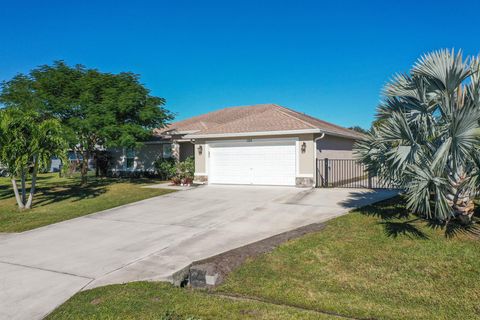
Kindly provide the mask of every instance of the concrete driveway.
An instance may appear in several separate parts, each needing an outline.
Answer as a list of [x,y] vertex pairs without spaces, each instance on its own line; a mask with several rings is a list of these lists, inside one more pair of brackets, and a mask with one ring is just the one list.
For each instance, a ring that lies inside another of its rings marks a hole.
[[171,275],[193,261],[205,258],[295,228],[317,222],[321,222],[348,212],[352,208],[391,197],[395,192],[348,189],[303,189],[280,187],[205,186],[191,190],[177,192],[18,234],[0,235],[0,319],[40,319],[78,291],[107,284],[141,280],[170,280]]

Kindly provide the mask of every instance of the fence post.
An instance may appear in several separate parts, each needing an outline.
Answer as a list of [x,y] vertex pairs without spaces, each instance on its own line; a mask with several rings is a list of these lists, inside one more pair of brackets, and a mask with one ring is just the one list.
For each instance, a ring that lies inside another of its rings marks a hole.
[[329,160],[330,159],[326,158],[324,160],[324,187],[328,187],[329,183]]
[[368,171],[368,188],[371,189],[372,189],[372,176],[370,171]]

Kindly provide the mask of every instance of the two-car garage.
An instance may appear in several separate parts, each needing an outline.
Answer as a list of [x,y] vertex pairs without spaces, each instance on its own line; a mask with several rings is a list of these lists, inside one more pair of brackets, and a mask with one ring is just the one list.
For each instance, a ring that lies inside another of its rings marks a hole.
[[295,186],[296,171],[297,165],[297,141],[292,139],[276,139],[274,140],[262,139],[253,140],[225,141],[216,141],[208,143],[208,169],[209,183],[220,184],[275,185]]

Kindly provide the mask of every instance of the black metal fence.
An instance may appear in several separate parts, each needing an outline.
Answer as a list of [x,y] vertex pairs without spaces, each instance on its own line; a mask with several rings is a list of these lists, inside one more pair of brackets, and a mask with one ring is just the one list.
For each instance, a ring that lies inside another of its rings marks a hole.
[[321,187],[325,188],[329,187],[346,188],[368,188],[372,189],[383,188],[387,188],[391,189],[396,188],[393,184],[381,182],[378,177],[370,175],[366,169],[366,166],[354,159],[330,159],[327,158],[323,159],[317,159],[317,167],[316,171],[317,177],[317,187]]

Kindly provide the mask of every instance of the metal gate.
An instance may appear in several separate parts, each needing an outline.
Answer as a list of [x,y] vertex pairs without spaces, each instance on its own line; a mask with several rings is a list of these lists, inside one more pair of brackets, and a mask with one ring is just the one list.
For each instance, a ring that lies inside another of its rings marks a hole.
[[328,188],[326,187],[349,188],[368,188],[372,189],[381,188],[396,188],[393,184],[382,183],[379,178],[369,174],[365,165],[354,159],[330,159],[326,158],[324,159],[317,159],[317,166],[316,170],[317,180],[316,178],[317,187]]

